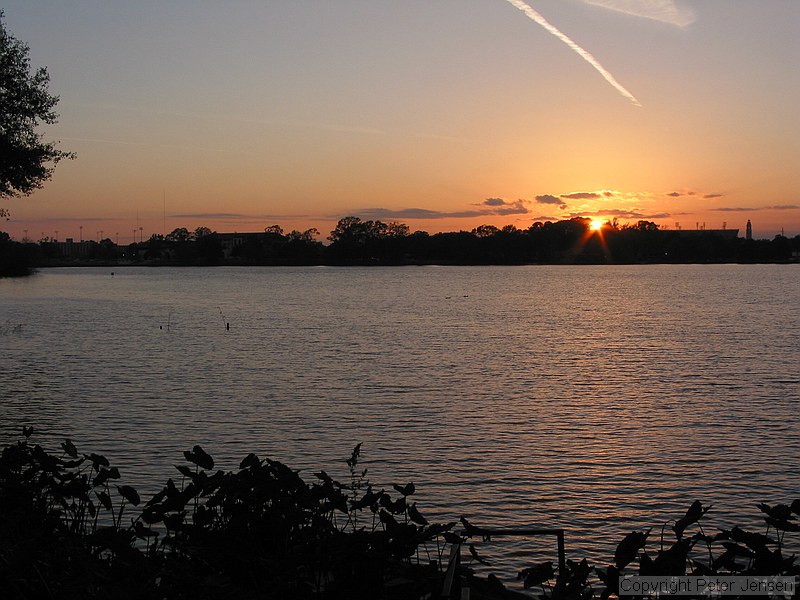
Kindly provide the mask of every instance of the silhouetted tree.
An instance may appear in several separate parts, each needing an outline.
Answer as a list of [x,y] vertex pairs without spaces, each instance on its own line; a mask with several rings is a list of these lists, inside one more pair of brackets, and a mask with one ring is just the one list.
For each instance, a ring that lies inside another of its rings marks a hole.
[[191,235],[187,228],[180,227],[182,228],[177,228],[165,236],[165,240],[171,242],[186,242],[190,240]]
[[31,274],[31,266],[34,252],[37,247],[33,244],[26,244],[15,242],[11,239],[8,233],[0,231],[0,277],[10,277],[25,276]]
[[214,233],[211,229],[207,227],[202,226],[196,228],[192,234],[193,237],[196,241],[206,236],[210,235]]
[[471,231],[472,234],[480,238],[489,237],[497,233],[499,230],[496,226],[492,225],[481,225]]
[[[48,90],[49,76],[45,67],[31,71],[28,46],[15,38],[6,30],[3,20],[4,14],[0,9],[0,157],[0,198],[28,195],[40,187],[50,178],[57,163],[64,158],[73,158],[74,154],[58,150],[54,142],[44,142],[37,128],[41,123],[50,124],[56,123],[58,116],[54,109],[59,100],[58,96],[51,95]],[[6,209],[0,209],[0,216],[7,216]]]

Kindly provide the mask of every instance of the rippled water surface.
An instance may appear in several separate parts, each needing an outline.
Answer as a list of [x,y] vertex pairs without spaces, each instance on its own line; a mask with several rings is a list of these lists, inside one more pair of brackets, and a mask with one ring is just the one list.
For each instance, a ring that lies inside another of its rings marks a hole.
[[[0,281],[0,443],[15,440],[20,424],[33,423],[51,449],[65,436],[74,439],[80,450],[104,453],[122,470],[125,481],[144,491],[172,475],[183,451],[200,442],[223,468],[233,468],[250,451],[305,469],[324,468],[344,477],[346,458],[355,442],[364,442],[364,460],[373,484],[415,481],[422,512],[441,519],[462,516],[484,526],[535,525],[565,527],[569,555],[609,559],[622,535],[637,527],[661,524],[682,514],[694,498],[713,505],[711,525],[749,524],[758,519],[757,502],[786,502],[800,496],[800,363],[800,267],[793,265],[525,267],[117,269],[46,269],[30,279]],[[508,560],[519,548],[499,551]]]

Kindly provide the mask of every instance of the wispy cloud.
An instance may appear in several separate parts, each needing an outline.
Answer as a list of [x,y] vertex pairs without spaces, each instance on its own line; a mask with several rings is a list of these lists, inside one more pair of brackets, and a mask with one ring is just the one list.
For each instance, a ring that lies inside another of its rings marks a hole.
[[708,193],[698,192],[697,190],[685,189],[682,191],[673,191],[665,194],[666,197],[677,198],[685,196],[694,197],[700,196],[704,199],[712,199],[724,197],[726,194],[718,192]]
[[469,218],[487,216],[528,215],[530,211],[525,200],[519,200],[510,202],[500,198],[489,198],[475,205],[478,208],[458,211],[440,211],[414,207],[398,209],[391,209],[379,207],[362,208],[351,213],[367,219],[434,219],[457,218]]
[[625,88],[596,60],[592,54],[587,51],[550,23],[539,13],[526,3],[521,0],[506,0],[513,6],[525,14],[529,18],[541,26],[547,31],[562,41],[601,74],[606,81],[635,105],[641,107],[641,102]]
[[540,195],[535,197],[535,202],[542,204],[547,204],[560,206],[563,210],[567,206],[565,202],[559,197],[548,194]]
[[212,220],[245,222],[249,223],[269,220],[290,219],[302,219],[313,218],[315,215],[303,214],[256,214],[234,213],[181,213],[166,215],[171,219],[203,219]]
[[800,209],[800,205],[789,204],[787,205],[774,205],[759,207],[721,207],[710,209],[709,210],[717,212],[750,212],[766,210],[795,210]]
[[178,145],[149,142],[143,142],[124,140],[119,140],[100,138],[66,137],[61,137],[60,140],[105,144],[147,147],[155,147],[185,150],[197,150],[207,152],[229,153],[229,151],[224,149],[196,146]]
[[564,194],[560,197],[571,199],[597,199],[601,197],[601,194],[594,192],[573,192],[575,193]]
[[605,209],[594,212],[571,213],[570,218],[577,217],[614,217],[626,219],[636,219],[647,220],[668,218],[672,216],[670,213],[660,212],[662,213],[648,213],[636,210],[624,209]]
[[588,4],[601,7],[633,16],[655,20],[680,27],[685,27],[696,21],[695,13],[689,8],[678,6],[674,0],[583,0]]

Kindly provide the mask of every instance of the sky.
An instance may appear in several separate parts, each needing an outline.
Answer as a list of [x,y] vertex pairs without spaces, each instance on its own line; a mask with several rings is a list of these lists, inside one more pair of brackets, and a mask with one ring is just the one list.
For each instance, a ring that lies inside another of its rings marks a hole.
[[208,227],[218,232],[257,232],[275,223],[287,230],[317,227],[325,238],[341,216],[397,221],[427,232],[469,230],[481,224],[527,228],[534,222],[582,216],[629,223],[644,219],[670,229],[744,229],[749,218],[756,238],[800,235],[800,34],[800,2],[793,0],[235,0],[109,1],[5,0],[6,29],[29,45],[32,64],[49,68],[51,92],[60,96],[58,123],[41,131],[78,157],[59,164],[52,180],[31,196],[1,202],[12,214],[0,227],[15,238],[110,239],[122,243],[179,228]]

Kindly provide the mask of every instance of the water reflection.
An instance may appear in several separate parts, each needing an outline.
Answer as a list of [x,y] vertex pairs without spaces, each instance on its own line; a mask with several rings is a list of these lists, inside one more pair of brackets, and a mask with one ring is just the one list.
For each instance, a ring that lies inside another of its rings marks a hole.
[[224,468],[233,468],[249,452],[277,458],[299,468],[345,473],[344,461],[355,443],[364,441],[364,460],[375,485],[415,481],[420,505],[433,517],[454,518],[463,515],[486,526],[525,525],[565,527],[571,553],[608,556],[623,533],[680,516],[695,498],[716,506],[709,518],[756,522],[755,502],[788,502],[800,487],[800,476],[789,462],[800,453],[797,402],[800,397],[795,361],[800,349],[800,279],[794,266],[754,266],[306,269],[123,269],[112,278],[101,270],[47,270],[31,280],[1,283],[4,321],[21,327],[3,333],[0,379],[5,398],[0,423],[5,442],[22,422],[35,424],[52,441],[71,436],[82,450],[108,454],[129,481],[141,489],[170,475],[182,452],[200,442]]

